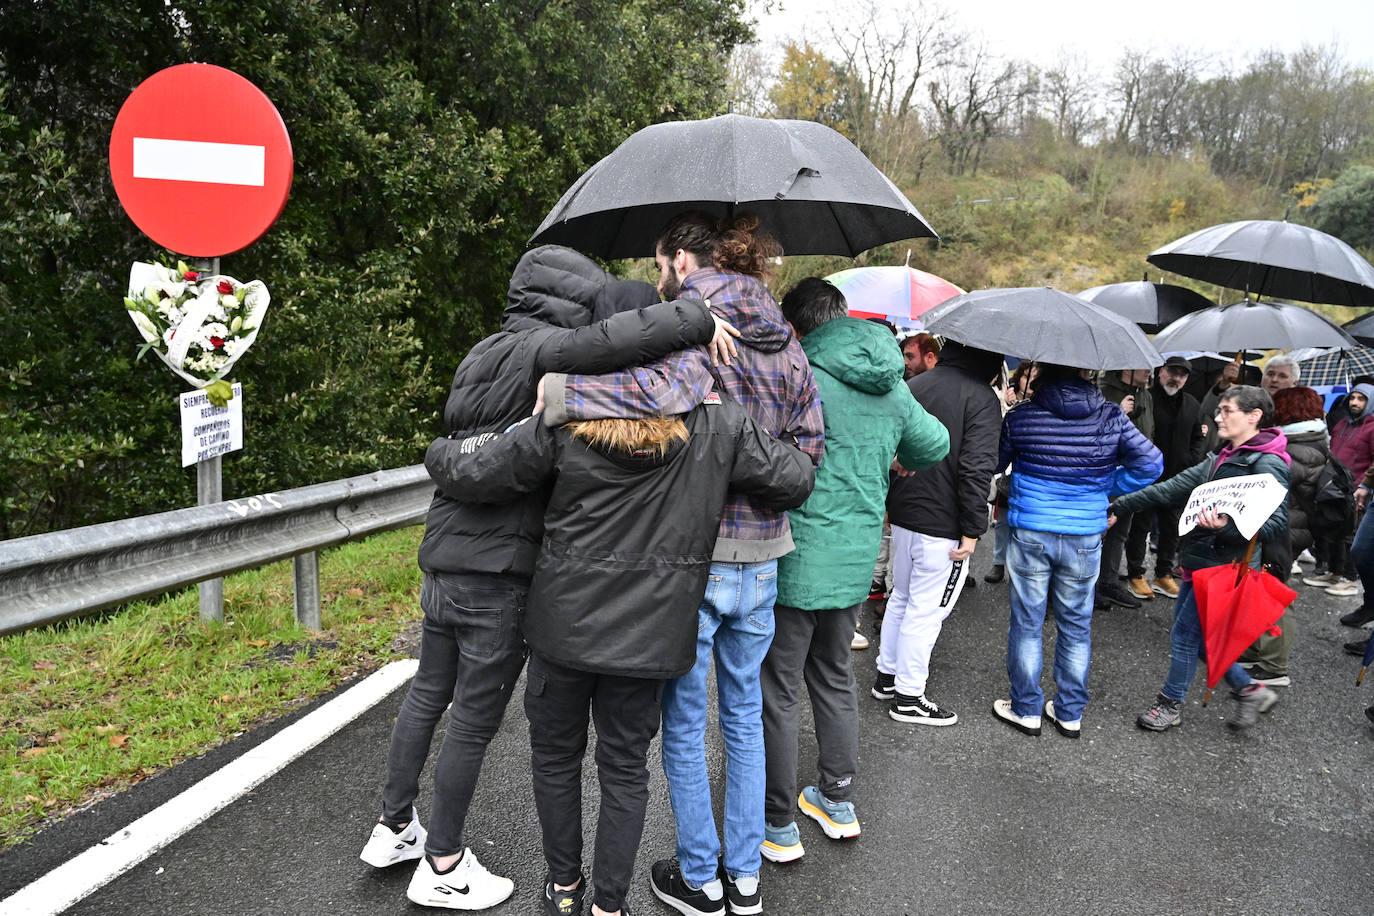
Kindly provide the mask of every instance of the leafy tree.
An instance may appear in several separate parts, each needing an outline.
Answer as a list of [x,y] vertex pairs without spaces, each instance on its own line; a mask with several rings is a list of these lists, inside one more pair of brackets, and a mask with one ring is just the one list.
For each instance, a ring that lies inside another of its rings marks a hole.
[[1339,174],[1329,187],[1321,191],[1316,201],[1307,211],[1307,218],[1314,227],[1337,237],[1349,244],[1368,253],[1374,252],[1374,167],[1361,165],[1351,167]]
[[[163,255],[124,218],[108,181],[107,146],[112,120],[131,89],[158,69],[188,60],[215,63],[242,73],[275,101],[292,134],[297,176],[285,215],[261,242],[223,261],[224,273],[266,281],[274,298],[262,336],[232,374],[245,385],[246,451],[225,459],[225,494],[261,492],[415,462],[434,433],[446,380],[469,346],[497,326],[511,267],[537,223],[576,176],[634,130],[655,121],[711,115],[724,108],[725,63],[732,48],[750,37],[741,0],[686,0],[670,8],[644,0],[378,0],[365,4],[295,0],[28,0],[0,5],[0,324],[0,538],[190,505],[195,475],[180,468],[175,395],[182,384],[153,359],[134,363],[137,337],[120,303],[130,263]],[[188,109],[187,120],[216,114]]]
[[842,83],[840,74],[835,65],[822,51],[805,42],[800,45],[789,41],[785,46],[778,77],[770,93],[774,116],[782,118],[813,120],[844,130],[841,118],[841,101]]

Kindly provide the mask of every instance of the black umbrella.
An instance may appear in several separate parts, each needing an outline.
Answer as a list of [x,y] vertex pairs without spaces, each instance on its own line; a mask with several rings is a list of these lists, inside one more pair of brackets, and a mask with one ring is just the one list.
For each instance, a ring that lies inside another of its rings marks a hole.
[[1097,286],[1080,292],[1079,296],[1131,320],[1149,333],[1156,332],[1186,314],[1213,306],[1215,303],[1193,290],[1177,285],[1136,281]]
[[903,193],[848,140],[826,126],[809,121],[764,119],[727,115],[704,120],[663,123],[641,129],[581,176],[546,217],[530,244],[561,244],[608,259],[650,256],[659,233],[671,218],[686,209],[700,209],[723,217],[741,211],[756,213],[787,254],[834,254],[852,256],[883,243],[937,235]]
[[958,296],[926,312],[924,320],[928,331],[971,346],[1028,360],[1091,369],[1119,369],[1152,368],[1164,362],[1143,332],[1133,322],[1087,300],[1047,287],[985,289]]
[[1277,302],[1246,301],[1216,306],[1184,316],[1168,326],[1154,338],[1154,345],[1162,352],[1189,351],[1221,351],[1228,352],[1311,347],[1355,349],[1360,345],[1347,333],[1322,315],[1298,305]]
[[1364,345],[1374,347],[1374,312],[1349,321],[1342,325],[1342,328],[1356,340]]
[[1200,230],[1161,247],[1146,258],[1151,264],[1174,273],[1252,294],[1351,306],[1374,306],[1374,267],[1344,242],[1319,230],[1283,221],[1251,220],[1219,225]]

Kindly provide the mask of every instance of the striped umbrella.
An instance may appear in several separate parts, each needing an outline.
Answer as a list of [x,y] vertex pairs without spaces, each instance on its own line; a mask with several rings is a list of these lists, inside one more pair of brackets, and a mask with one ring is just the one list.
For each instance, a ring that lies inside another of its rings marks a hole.
[[850,316],[860,318],[884,318],[899,326],[911,329],[922,329],[921,316],[932,308],[964,292],[957,286],[933,274],[904,266],[878,266],[846,269],[825,277],[842,292],[848,303]]

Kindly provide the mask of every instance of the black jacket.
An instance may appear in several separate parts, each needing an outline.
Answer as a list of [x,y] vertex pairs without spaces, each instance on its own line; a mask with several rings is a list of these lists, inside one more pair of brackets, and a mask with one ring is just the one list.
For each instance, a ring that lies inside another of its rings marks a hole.
[[631,677],[670,678],[686,674],[695,664],[699,605],[703,597],[727,491],[749,495],[757,504],[779,511],[800,506],[812,492],[815,470],[809,456],[774,439],[736,403],[712,397],[685,417],[689,441],[675,443],[663,457],[599,450],[573,437],[567,426],[550,429],[536,419],[494,439],[435,440],[426,456],[426,467],[445,493],[486,502],[514,499],[551,487],[543,539],[528,598],[523,634],[533,651],[565,667]]
[[1292,550],[1295,554],[1311,547],[1314,537],[1310,519],[1314,510],[1318,480],[1330,456],[1329,438],[1321,420],[1306,424],[1292,424],[1284,428],[1288,441],[1287,450],[1292,460],[1289,496],[1289,525],[1292,541]]
[[945,460],[905,477],[894,476],[886,504],[891,524],[941,539],[978,538],[988,526],[987,498],[998,455],[1002,416],[998,397],[990,383],[1001,368],[1002,358],[998,355],[952,342],[947,343],[936,366],[908,381],[909,388],[923,408],[947,428],[951,447]]
[[1206,454],[1206,436],[1202,427],[1201,407],[1196,398],[1184,391],[1170,397],[1156,379],[1150,390],[1152,402],[1154,429],[1152,440],[1163,454],[1164,468],[1161,480],[1167,479],[1197,464]]
[[[615,281],[591,260],[567,248],[544,246],[523,255],[512,276],[502,330],[475,345],[457,369],[444,413],[445,430],[457,435],[496,433],[532,414],[539,379],[547,372],[602,373],[650,362],[670,352],[709,341],[715,325],[704,304],[694,301],[664,302],[591,324],[593,309],[604,309],[605,297],[633,295],[634,287]],[[503,505],[481,505],[453,500],[436,491],[426,521],[426,528],[419,552],[419,565],[427,572],[508,575],[529,579],[542,535],[545,497],[537,492]]]

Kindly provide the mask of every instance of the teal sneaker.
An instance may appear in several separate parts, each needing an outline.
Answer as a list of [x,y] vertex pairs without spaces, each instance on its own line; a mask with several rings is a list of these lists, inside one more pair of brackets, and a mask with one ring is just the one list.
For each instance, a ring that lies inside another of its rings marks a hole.
[[800,859],[804,854],[804,849],[800,840],[799,830],[795,821],[783,827],[775,827],[765,824],[765,838],[761,845],[760,852],[765,859],[775,863],[786,863]]
[[828,838],[835,839],[859,837],[861,830],[852,802],[834,802],[829,800],[814,786],[807,786],[801,792],[798,801],[801,811],[819,824]]

